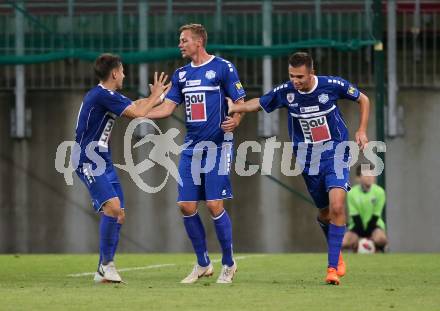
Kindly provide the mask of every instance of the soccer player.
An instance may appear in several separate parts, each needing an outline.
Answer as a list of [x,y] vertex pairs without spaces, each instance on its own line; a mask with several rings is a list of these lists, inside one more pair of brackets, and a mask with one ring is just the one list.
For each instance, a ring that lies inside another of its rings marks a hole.
[[120,182],[113,166],[109,144],[110,136],[117,117],[124,116],[131,118],[144,117],[153,106],[160,102],[160,96],[170,88],[171,84],[165,85],[167,77],[162,72],[158,79],[157,71],[154,76],[154,83],[151,87],[151,95],[147,98],[132,101],[116,91],[122,88],[124,76],[124,70],[120,57],[110,54],[102,54],[95,60],[94,69],[96,75],[99,80],[99,84],[90,90],[85,96],[79,111],[76,129],[76,141],[81,148],[74,151],[74,156],[78,162],[77,174],[89,191],[95,211],[100,214],[100,257],[97,271],[95,277],[95,282],[122,282],[121,278],[114,265],[114,258],[119,239],[119,231],[125,219],[124,204],[124,199]]
[[[339,277],[344,275],[346,268],[345,263],[340,255],[341,246],[346,226],[345,204],[346,192],[350,190],[349,181],[349,168],[346,164],[349,154],[345,147],[342,152],[337,153],[338,145],[348,141],[348,131],[336,101],[343,98],[358,102],[360,110],[360,124],[355,136],[356,141],[362,149],[367,143],[368,139],[366,134],[369,114],[369,99],[354,86],[342,78],[330,76],[315,76],[312,59],[307,53],[299,52],[290,56],[288,69],[290,80],[283,83],[261,97],[252,99],[241,105],[229,105],[229,113],[257,111],[261,109],[268,113],[280,108],[286,108],[288,112],[288,122],[289,134],[293,143],[293,150],[298,162],[303,164],[303,178],[319,212],[317,220],[325,235],[328,245],[328,261],[326,283],[339,285]],[[306,149],[305,156],[301,153]]]
[[343,248],[351,249],[357,251],[359,239],[364,238],[370,239],[374,242],[376,250],[383,251],[387,243],[387,239],[385,231],[385,224],[382,218],[382,214],[385,203],[386,197],[384,189],[375,183],[375,178],[372,174],[372,170],[362,170],[360,164],[357,168],[356,173],[359,184],[354,186],[348,194],[347,199],[349,218],[349,231],[346,232],[343,241]]
[[[177,204],[182,213],[185,228],[197,257],[197,262],[189,275],[180,282],[185,283],[193,283],[203,276],[211,276],[213,272],[213,266],[208,255],[205,232],[197,207],[199,201],[205,201],[213,220],[216,232],[222,251],[222,269],[216,283],[231,283],[238,266],[233,259],[232,242],[232,229],[230,217],[223,206],[223,200],[232,198],[232,194],[229,176],[229,172],[232,159],[232,131],[239,125],[241,116],[238,112],[229,118],[226,97],[232,98],[234,105],[244,102],[245,92],[240,82],[235,66],[228,61],[207,53],[206,49],[207,35],[205,28],[199,24],[188,24],[180,28],[179,48],[183,58],[190,59],[190,63],[176,70],[172,77],[172,87],[168,93],[163,104],[156,107],[148,113],[147,117],[153,119],[164,118],[170,116],[179,104],[185,103],[186,123],[187,134],[184,141],[190,145],[182,152],[179,165],[179,172],[183,184],[178,186],[178,195]],[[192,162],[198,162],[213,168],[199,171],[192,166]],[[199,180],[195,180],[194,175],[199,176]]]

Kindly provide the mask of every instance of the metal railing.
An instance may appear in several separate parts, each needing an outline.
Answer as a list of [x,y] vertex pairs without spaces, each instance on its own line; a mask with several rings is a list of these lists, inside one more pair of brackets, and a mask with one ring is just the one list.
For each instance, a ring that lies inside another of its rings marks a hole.
[[[96,51],[133,52],[139,50],[139,1],[101,1],[94,3],[86,1],[35,1],[26,1],[25,12],[25,54],[47,53],[72,47]],[[223,44],[262,45],[262,1],[209,1],[197,2],[169,1],[149,1],[148,12],[145,16],[148,20],[148,48],[176,46],[178,38],[177,30],[180,25],[190,22],[197,22],[205,25],[209,33],[209,41]],[[371,39],[371,13],[369,9],[372,0],[354,1],[273,1],[272,28],[272,44],[282,44],[303,40],[321,38],[341,41],[355,39]],[[440,34],[440,6],[432,1],[423,1],[418,19],[410,2],[398,0],[397,30],[398,46],[398,83],[400,87],[440,87],[440,71],[437,52],[437,41]],[[95,84],[90,63],[76,60],[67,60],[41,64],[26,65],[26,89],[85,89]],[[373,47],[365,47],[355,51],[338,51],[329,47],[309,49],[314,56],[318,73],[339,75],[363,87],[373,86]],[[10,3],[0,5],[0,55],[15,54],[15,11]],[[262,58],[229,57],[224,55],[238,67],[242,79],[247,88],[260,90],[262,83]],[[273,84],[287,80],[287,56],[273,58]],[[0,89],[7,90],[13,89],[15,82],[14,65],[2,65],[0,72]],[[149,63],[150,71],[163,70],[170,72],[184,64],[183,60]],[[136,88],[138,83],[138,65],[127,65],[126,87]]]

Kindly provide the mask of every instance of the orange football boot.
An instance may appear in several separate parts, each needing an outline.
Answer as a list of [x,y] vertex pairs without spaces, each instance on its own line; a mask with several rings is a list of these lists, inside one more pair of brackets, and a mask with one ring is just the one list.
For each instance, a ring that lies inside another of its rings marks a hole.
[[337,274],[339,277],[343,277],[346,273],[346,266],[345,261],[344,261],[342,256],[342,252],[340,252],[339,259],[338,258]]
[[331,267],[330,266],[327,270],[327,275],[325,280],[327,284],[335,285],[339,285],[340,283],[339,278],[337,274],[337,270],[335,268]]

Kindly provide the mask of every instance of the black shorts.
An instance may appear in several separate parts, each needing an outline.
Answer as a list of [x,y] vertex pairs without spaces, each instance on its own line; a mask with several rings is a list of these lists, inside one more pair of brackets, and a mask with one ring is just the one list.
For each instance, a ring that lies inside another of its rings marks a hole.
[[[350,231],[358,235],[359,237],[364,238],[369,238],[372,236],[368,236],[363,232],[359,232],[361,231],[355,228],[351,229],[350,230]],[[380,227],[376,226],[375,226],[373,230],[374,231],[375,229],[379,229],[383,230]]]

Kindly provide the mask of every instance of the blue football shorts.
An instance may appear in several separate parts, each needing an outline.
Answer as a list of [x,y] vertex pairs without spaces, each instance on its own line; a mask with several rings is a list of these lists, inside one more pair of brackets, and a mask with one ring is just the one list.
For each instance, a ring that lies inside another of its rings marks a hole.
[[350,189],[349,175],[350,171],[348,164],[341,167],[335,167],[335,163],[334,159],[325,159],[321,160],[317,174],[311,173],[309,164],[306,166],[302,174],[308,190],[317,208],[320,209],[325,208],[329,206],[329,196],[328,192],[333,188],[340,188],[348,192]]
[[182,152],[179,164],[179,173],[182,181],[182,185],[178,185],[178,197],[177,202],[187,202],[208,201],[230,199],[233,197],[230,179],[230,173],[233,156],[233,148],[232,143],[228,143],[216,148],[201,150],[186,150]]
[[92,202],[93,207],[96,212],[100,212],[104,204],[105,203],[112,198],[117,197],[120,199],[121,208],[124,208],[124,198],[122,188],[118,177],[114,168],[112,164],[108,164],[104,173],[98,176],[94,176],[93,172],[91,170],[91,165],[84,164],[79,166],[76,172],[78,176],[87,188],[90,194]]

